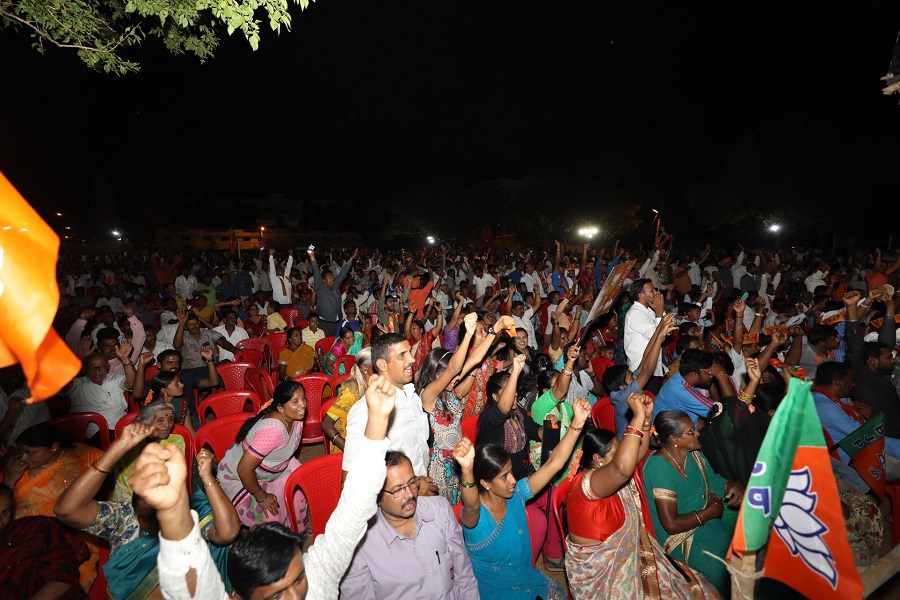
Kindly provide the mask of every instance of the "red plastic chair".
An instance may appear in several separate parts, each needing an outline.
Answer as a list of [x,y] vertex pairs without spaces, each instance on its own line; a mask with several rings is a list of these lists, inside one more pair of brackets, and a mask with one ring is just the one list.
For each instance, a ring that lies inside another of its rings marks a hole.
[[263,336],[263,339],[269,340],[274,361],[275,369],[276,371],[278,358],[283,350],[287,347],[287,332],[278,332]]
[[476,415],[464,418],[461,423],[461,427],[462,435],[470,440],[474,445],[476,439],[479,421],[481,414]]
[[255,349],[261,351],[263,355],[262,367],[271,372],[277,363],[273,357],[273,350],[269,340],[265,337],[260,338],[250,338],[239,342],[236,347],[240,349]]
[[[567,478],[562,481],[552,490],[551,499],[551,507],[552,517],[556,522],[562,536],[565,538],[566,532],[563,526],[563,512],[566,501],[571,485],[572,479]],[[546,541],[543,549],[546,549]],[[544,554],[546,560],[546,551]],[[565,550],[565,543],[563,547]]]
[[324,533],[326,524],[337,505],[340,498],[342,481],[342,455],[336,454],[316,458],[298,467],[289,475],[284,487],[284,502],[288,508],[290,526],[298,533],[297,516],[294,512],[293,496],[298,488],[302,489],[307,499],[314,537]]
[[108,542],[100,538],[95,538],[100,550],[99,559],[97,566],[98,570],[98,574],[91,587],[88,592],[88,600],[108,600],[109,596],[108,591],[108,583],[105,577],[103,567],[109,559],[110,555],[110,547]]
[[463,507],[463,504],[461,500],[460,502],[459,502],[453,507],[454,513],[456,517],[457,521],[457,522],[461,524],[461,511]]
[[203,401],[198,408],[199,418],[201,426],[207,424],[206,411],[213,412],[213,419],[220,418],[227,415],[236,414],[244,412],[248,401],[250,405],[250,412],[254,414],[259,412],[261,404],[259,396],[253,390],[243,390],[225,391],[212,394]]
[[252,363],[232,362],[216,365],[216,369],[221,379],[225,389],[229,391],[235,391],[245,389],[244,378],[245,373],[248,369],[256,367]]
[[294,327],[299,320],[299,311],[295,308],[290,307],[286,308],[279,309],[279,313],[285,321],[289,327]]
[[303,319],[299,319],[297,324],[296,326],[302,329],[304,329],[309,326],[308,325],[308,321]]
[[[192,492],[192,485],[193,463],[195,454],[194,447],[194,443],[190,431],[182,425],[176,423],[173,428],[171,433],[179,435],[185,440],[185,455],[187,467],[187,480],[186,482],[189,493]],[[119,420],[115,428],[115,435],[117,439],[120,436],[125,427],[139,419],[140,411],[135,411],[127,414]]]
[[254,415],[248,413],[238,413],[218,418],[200,427],[194,437],[194,450],[196,454],[207,444],[215,454],[216,460],[221,461],[227,451],[235,442],[236,437],[243,424]]
[[116,425],[114,429],[116,438],[120,437],[121,434],[125,427],[139,419],[140,415],[140,411],[136,410],[128,413],[123,417],[119,421]]
[[274,390],[274,384],[268,372],[261,368],[252,368],[247,370],[244,377],[245,384],[245,388],[251,390],[256,393],[262,405],[272,399]]
[[109,448],[110,444],[109,429],[106,419],[98,413],[94,412],[79,412],[52,418],[47,422],[61,431],[68,434],[75,442],[85,443],[86,439],[86,432],[88,425],[92,423],[98,425],[102,449],[105,450]]
[[321,423],[319,415],[326,386],[331,387],[332,383],[331,377],[323,374],[308,374],[295,377],[293,380],[302,384],[306,393],[307,407],[301,444],[309,444],[323,442],[325,438],[321,428]]
[[145,381],[149,381],[155,377],[159,373],[160,369],[157,365],[149,365],[145,367]]
[[[355,363],[355,356],[344,356],[334,363],[332,370],[334,374],[332,377],[332,389],[334,394],[337,395],[341,384],[352,376],[352,368]],[[339,376],[340,364],[344,365],[345,372]]]
[[322,355],[327,354],[338,338],[335,336],[330,337],[326,337],[317,341],[314,347],[315,352],[318,355],[320,348],[322,351]]
[[232,361],[236,363],[248,363],[258,368],[262,363],[263,357],[263,353],[258,350],[246,348],[238,349],[238,352],[234,354]]
[[[328,411],[337,399],[335,396],[330,399],[322,403],[319,413],[320,423],[323,421]],[[323,432],[325,450],[326,454],[332,454],[332,445],[330,441],[327,436],[326,437]]]
[[592,409],[592,420],[595,427],[605,429],[616,433],[615,412],[615,408],[611,401],[611,399],[607,396],[598,399]]

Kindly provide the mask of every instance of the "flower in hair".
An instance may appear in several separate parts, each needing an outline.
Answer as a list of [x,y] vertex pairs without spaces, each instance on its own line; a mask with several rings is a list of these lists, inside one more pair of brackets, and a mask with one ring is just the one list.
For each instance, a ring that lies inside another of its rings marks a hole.
[[583,455],[583,449],[579,448],[576,452],[574,458],[570,464],[569,472],[565,478],[570,480],[574,478],[578,471],[579,466]]
[[271,400],[269,400],[260,407],[260,412],[262,412],[266,410],[266,409],[270,407],[273,401]]

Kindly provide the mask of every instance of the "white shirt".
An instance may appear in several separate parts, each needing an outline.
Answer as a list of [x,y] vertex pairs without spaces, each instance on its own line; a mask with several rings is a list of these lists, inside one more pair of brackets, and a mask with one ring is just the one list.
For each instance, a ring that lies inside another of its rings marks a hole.
[[[292,303],[291,293],[292,287],[291,279],[287,275],[277,276],[274,258],[271,254],[269,257],[269,277],[272,287],[272,294],[273,300],[284,306],[290,306]],[[290,255],[287,262],[284,273],[290,274],[293,263],[293,255]]]
[[[643,354],[649,343],[661,319],[655,315],[654,310],[635,301],[629,309],[625,316],[624,343],[624,349],[628,362],[628,367],[633,372],[638,371],[643,358]],[[662,360],[662,354],[660,350],[654,375],[661,376],[666,372]]]
[[525,283],[528,292],[533,292],[536,284],[539,288],[539,293],[542,298],[546,298],[546,291],[543,287],[537,271],[535,271],[531,274],[523,273],[520,280],[520,283]]
[[[387,436],[389,443],[388,450],[401,450],[410,458],[415,475],[426,476],[430,459],[429,449],[427,443],[430,428],[427,414],[423,410],[421,398],[414,392],[414,385],[410,383],[398,390]],[[363,395],[353,406],[347,415],[347,431],[343,461],[343,471],[352,472],[355,464],[362,461],[359,457],[368,416],[368,408]]]
[[829,271],[825,271],[817,270],[805,279],[804,281],[807,291],[814,293],[816,287],[827,285],[825,278],[828,275]]
[[[234,331],[229,335],[225,325],[221,324],[212,330],[219,333],[229,342],[236,347],[241,340],[249,339],[249,335],[245,329],[241,327],[235,326]],[[220,361],[229,360],[233,360],[235,354],[221,347],[218,347],[218,355]]]
[[547,315],[547,324],[545,330],[545,335],[551,335],[553,330],[553,323],[550,317],[550,315],[556,311],[559,305],[557,304],[550,304],[548,308]]
[[193,293],[198,283],[196,277],[192,275],[186,277],[183,275],[179,275],[175,280],[176,293],[186,299],[190,299],[193,297]]
[[692,285],[700,286],[701,282],[701,273],[700,266],[696,262],[692,261],[687,265],[688,269],[688,273],[687,273]]
[[97,301],[96,306],[98,308],[105,306],[109,306],[114,313],[118,312],[123,306],[122,300],[115,296],[109,299],[102,297]]
[[[70,412],[96,412],[105,418],[109,429],[114,429],[119,420],[127,414],[127,403],[124,395],[125,387],[125,375],[107,375],[101,385],[97,385],[84,376],[74,379],[68,394],[70,398]],[[99,429],[92,423],[87,426],[86,436],[90,437],[97,433]]]
[[497,280],[489,274],[485,273],[480,277],[473,275],[472,278],[472,282],[475,288],[476,298],[482,297],[485,294],[487,286],[496,284]]
[[[13,418],[8,430],[0,441],[3,446],[15,446],[15,440],[21,432],[33,425],[45,422],[50,419],[49,407],[47,402],[40,402],[30,403],[24,402],[19,405],[17,416]],[[0,418],[6,415],[9,409],[8,396],[0,387]],[[26,399],[32,395],[27,384],[14,391],[9,395]]]
[[[355,549],[366,532],[368,522],[377,510],[376,498],[384,484],[386,470],[384,458],[387,447],[387,440],[372,441],[364,438],[360,443],[361,449],[358,469],[348,474],[338,504],[327,523],[325,533],[318,536],[303,558],[308,583],[307,600],[335,600],[339,594],[339,585],[353,557]],[[231,597],[226,593],[222,579],[213,561],[207,544],[200,535],[197,514],[191,510],[194,525],[189,535],[180,541],[165,540],[160,533],[157,562],[160,586],[163,596],[169,600],[227,600]],[[186,584],[186,574],[192,569],[196,572],[195,594],[191,595]]]
[[525,311],[522,317],[513,316],[514,323],[517,328],[525,329],[528,335],[528,345],[534,349],[538,349],[538,345],[532,320],[534,313],[533,307],[526,305]]

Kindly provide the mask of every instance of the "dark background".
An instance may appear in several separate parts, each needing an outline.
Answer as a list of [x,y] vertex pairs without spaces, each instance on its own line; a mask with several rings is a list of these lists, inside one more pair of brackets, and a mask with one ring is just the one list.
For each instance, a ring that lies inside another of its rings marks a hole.
[[[690,191],[735,170],[774,189],[798,190],[796,195],[771,200],[765,186],[748,197],[832,217],[813,232],[796,214],[782,234],[819,240],[828,235],[887,236],[895,219],[874,217],[882,210],[896,213],[895,157],[900,157],[897,98],[879,93],[900,24],[900,4],[894,2],[820,3],[639,3],[498,1],[424,2],[321,0],[304,12],[292,5],[293,30],[279,35],[264,29],[259,51],[253,53],[240,34],[224,39],[214,58],[202,65],[192,56],[172,56],[152,37],[126,55],[142,63],[141,73],[121,77],[89,71],[72,52],[51,48],[43,57],[30,48],[28,35],[7,29],[0,38],[3,63],[1,170],[45,217],[59,211],[91,236],[91,219],[85,208],[100,193],[116,202],[131,235],[139,239],[164,221],[136,217],[128,208],[138,206],[166,221],[188,226],[229,226],[180,209],[184,195],[263,196],[270,194],[363,203],[364,214],[342,216],[346,228],[377,229],[388,217],[383,208],[403,200],[411,191],[453,189],[493,179],[535,177],[614,178],[641,207],[643,237],[650,228],[651,208],[663,206],[665,226],[680,236],[701,242],[733,239],[737,230],[728,225],[711,231],[702,217],[704,211],[729,211],[728,203],[700,200]],[[862,166],[846,166],[847,186],[823,185],[823,165],[806,147],[834,149],[841,165],[857,159]],[[775,139],[776,158],[745,159],[741,142],[749,137]],[[462,201],[451,210],[472,212],[473,227],[497,221],[500,208]],[[759,220],[742,224],[761,232]],[[256,215],[240,215],[251,224]]]

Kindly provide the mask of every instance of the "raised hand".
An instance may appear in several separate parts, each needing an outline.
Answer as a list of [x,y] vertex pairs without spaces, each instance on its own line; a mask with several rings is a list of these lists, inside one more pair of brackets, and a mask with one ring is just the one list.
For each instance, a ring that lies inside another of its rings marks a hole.
[[577,345],[572,345],[567,352],[567,359],[571,361],[575,361],[580,354],[580,347]]
[[473,467],[475,452],[474,444],[469,439],[464,437],[456,444],[453,450],[453,457],[460,466],[462,470],[467,470]]
[[126,426],[116,439],[114,443],[123,445],[128,449],[135,447],[149,436],[153,431],[152,427],[141,422],[135,422]]
[[467,332],[474,332],[476,327],[477,321],[477,314],[473,312],[466,315],[463,320],[464,325]]
[[627,403],[636,417],[639,417],[642,421],[646,416],[646,408],[644,403],[646,398],[643,394],[637,393],[630,393],[627,399]]
[[92,341],[92,338],[89,334],[79,340],[77,351],[77,355],[81,360],[92,354],[96,351],[97,347]]
[[515,327],[515,322],[511,316],[503,315],[495,324],[495,330],[506,330],[511,329]]
[[91,319],[92,318],[94,313],[92,308],[86,308],[79,313],[79,319],[84,320],[86,321]]
[[200,353],[205,361],[213,360],[214,356],[214,352],[212,348],[213,347],[205,346],[200,348]]
[[396,397],[396,389],[384,375],[373,375],[369,378],[369,384],[366,390],[365,397],[370,415],[384,416],[389,418],[394,408]]
[[526,358],[525,354],[518,354],[513,358],[512,367],[514,373],[520,373],[524,367]]
[[759,381],[762,375],[758,359],[754,358],[747,358],[745,361],[746,367],[746,371],[748,376],[751,381]]
[[126,318],[130,318],[135,315],[134,314],[133,310],[129,307],[128,306],[124,306],[120,309],[119,313],[120,311]]
[[187,311],[183,309],[178,309],[176,312],[176,317],[180,326],[186,325],[188,315]]
[[170,509],[176,505],[187,492],[185,484],[187,473],[187,468],[184,455],[175,445],[163,446],[156,444],[148,444],[137,459],[135,466],[128,478],[134,493],[158,511]]
[[772,341],[776,348],[781,346],[787,343],[788,339],[787,335],[782,331],[774,331],[771,337]]
[[858,303],[861,296],[860,292],[853,290],[847,292],[843,295],[842,300],[845,306],[854,306]]
[[739,298],[734,301],[733,306],[736,315],[741,315],[745,312],[746,306],[745,301]]
[[123,364],[130,361],[130,357],[133,351],[133,342],[129,339],[124,339],[116,348],[115,353],[117,357]]
[[212,467],[215,462],[215,457],[212,451],[207,448],[203,448],[197,455],[197,463],[198,471],[202,478],[209,479],[213,477]]
[[573,403],[574,416],[571,427],[578,429],[582,427],[589,416],[592,408],[585,398],[577,398]]

